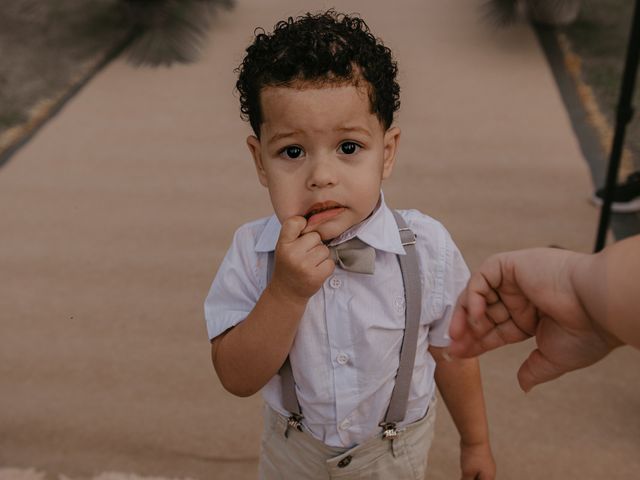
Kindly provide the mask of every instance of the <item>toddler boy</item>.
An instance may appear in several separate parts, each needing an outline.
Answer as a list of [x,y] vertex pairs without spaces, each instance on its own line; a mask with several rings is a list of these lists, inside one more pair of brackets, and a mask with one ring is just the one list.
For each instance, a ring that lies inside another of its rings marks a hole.
[[401,131],[391,123],[400,103],[396,64],[389,49],[373,36],[362,19],[330,11],[279,22],[272,33],[258,31],[238,71],[241,110],[255,133],[246,140],[261,184],[268,188],[275,215],[239,227],[204,304],[214,367],[226,390],[243,397],[261,390],[265,401],[265,421],[260,460],[260,479],[380,478],[423,479],[434,426],[436,383],[461,435],[461,466],[464,479],[493,479],[495,474],[477,360],[444,361],[443,350],[449,343],[447,331],[454,304],[469,277],[465,263],[443,226],[417,210],[393,211],[386,206],[380,183],[392,175]]

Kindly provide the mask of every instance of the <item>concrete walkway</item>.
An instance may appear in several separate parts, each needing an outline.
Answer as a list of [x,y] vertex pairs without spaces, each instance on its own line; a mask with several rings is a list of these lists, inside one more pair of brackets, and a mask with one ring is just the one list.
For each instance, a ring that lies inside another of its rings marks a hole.
[[[203,61],[193,66],[157,70],[135,69],[118,60],[110,65],[0,171],[0,478],[111,478],[111,471],[143,476],[202,479],[254,479],[261,426],[259,396],[241,400],[224,392],[212,371],[201,303],[237,225],[270,212],[267,192],[258,185],[244,142],[249,129],[239,118],[233,72],[256,25],[269,29],[280,18],[334,5],[329,2],[239,0],[235,9],[218,17]],[[339,10],[361,12],[372,28],[395,51],[401,68],[402,108],[398,122],[403,132],[399,163],[385,190],[391,206],[417,208],[441,220],[449,229],[472,268],[493,251],[554,244],[589,252],[595,235],[596,213],[586,202],[592,186],[553,79],[531,29],[525,25],[498,32],[480,22],[479,1],[400,0],[391,5],[364,1],[339,2]],[[482,359],[494,449],[501,479],[631,479],[640,471],[640,379],[637,353],[623,348],[589,371],[575,373],[525,395],[518,391],[514,373],[531,345],[520,345],[487,355]],[[457,434],[443,407],[431,456],[430,480],[458,479]]]

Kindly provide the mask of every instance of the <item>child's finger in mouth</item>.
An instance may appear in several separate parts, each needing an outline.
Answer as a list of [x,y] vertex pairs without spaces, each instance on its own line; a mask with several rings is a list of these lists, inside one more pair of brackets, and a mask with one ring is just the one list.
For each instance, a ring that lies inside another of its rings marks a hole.
[[329,220],[334,218],[342,213],[346,208],[338,205],[323,209],[311,210],[304,216],[307,220],[307,225],[303,231],[303,233],[307,232],[311,230],[316,226]]

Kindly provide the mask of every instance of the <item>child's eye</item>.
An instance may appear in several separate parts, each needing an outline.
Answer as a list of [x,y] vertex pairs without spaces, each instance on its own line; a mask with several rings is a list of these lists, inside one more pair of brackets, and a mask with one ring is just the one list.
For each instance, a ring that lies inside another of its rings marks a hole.
[[299,157],[302,155],[303,151],[301,147],[295,146],[289,146],[284,148],[281,152],[281,154],[288,158],[294,159]]
[[341,144],[339,148],[341,153],[348,155],[351,155],[355,153],[360,147],[359,145],[353,142],[345,142]]

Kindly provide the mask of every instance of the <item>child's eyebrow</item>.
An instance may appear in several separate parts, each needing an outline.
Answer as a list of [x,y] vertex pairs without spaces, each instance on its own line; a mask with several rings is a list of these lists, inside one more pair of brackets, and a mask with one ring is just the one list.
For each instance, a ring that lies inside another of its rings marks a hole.
[[294,131],[289,131],[285,132],[277,133],[268,138],[267,142],[272,143],[284,138],[290,137],[300,133],[302,133],[298,130],[292,130]]
[[[276,133],[267,139],[267,143],[271,144],[282,139],[294,136],[303,133],[299,130],[291,130],[293,131],[288,131]],[[370,131],[364,127],[356,126],[351,127],[338,127],[333,130],[340,133],[350,133],[357,132],[370,137],[371,135]]]
[[351,127],[339,127],[334,130],[341,133],[348,133],[357,132],[368,136],[372,136],[369,130],[363,127],[355,126]]

